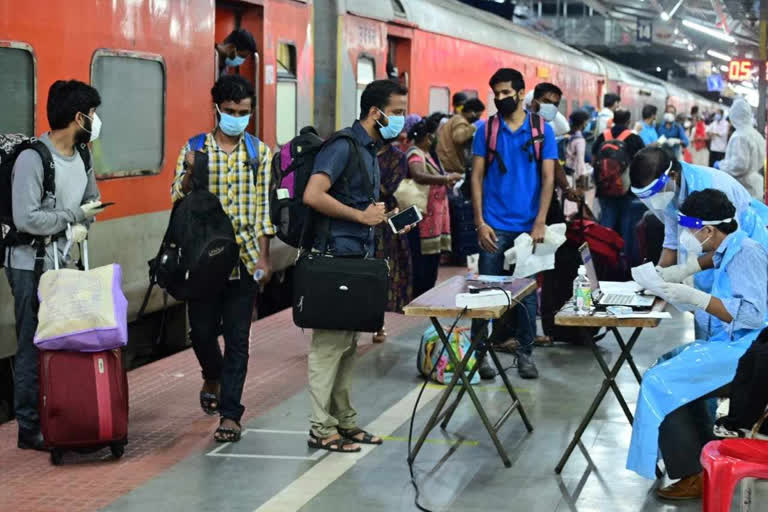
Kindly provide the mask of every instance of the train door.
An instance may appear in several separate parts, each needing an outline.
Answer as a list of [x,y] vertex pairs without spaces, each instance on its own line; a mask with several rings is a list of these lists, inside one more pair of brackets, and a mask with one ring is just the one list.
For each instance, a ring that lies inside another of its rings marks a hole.
[[399,82],[406,87],[410,87],[411,51],[411,40],[406,38],[391,36],[387,36],[388,48],[386,68],[388,78],[395,80]]
[[[235,29],[244,28],[252,34],[256,42],[257,50],[253,58],[249,58],[240,66],[233,69],[225,67],[223,73],[234,73],[239,74],[253,83],[256,91],[256,105],[254,105],[254,112],[248,130],[262,139],[261,128],[263,124],[263,110],[261,90],[262,86],[262,79],[260,75],[261,65],[261,56],[264,50],[263,45],[264,38],[263,33],[264,28],[263,21],[263,6],[227,1],[218,1],[216,5],[215,28],[215,42],[220,43]],[[219,68],[218,55],[214,50],[215,66],[215,77],[219,76]]]
[[605,85],[605,80],[598,80],[597,84],[598,86],[597,88],[596,109],[599,112],[603,107],[603,97],[606,92]]

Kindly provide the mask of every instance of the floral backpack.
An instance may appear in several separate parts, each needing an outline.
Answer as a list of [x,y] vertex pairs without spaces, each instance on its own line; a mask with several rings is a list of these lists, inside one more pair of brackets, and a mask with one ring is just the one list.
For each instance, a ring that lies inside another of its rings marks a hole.
[[[443,346],[434,327],[430,325],[422,336],[417,359],[417,368],[421,375],[441,384],[449,384],[454,375],[454,366],[446,351],[442,350]],[[468,334],[469,328],[455,328],[449,340],[452,348],[457,353],[459,358],[463,359],[469,349],[471,343]],[[477,363],[473,355],[467,364],[467,372],[471,371]],[[481,380],[476,372],[471,383],[476,384]]]

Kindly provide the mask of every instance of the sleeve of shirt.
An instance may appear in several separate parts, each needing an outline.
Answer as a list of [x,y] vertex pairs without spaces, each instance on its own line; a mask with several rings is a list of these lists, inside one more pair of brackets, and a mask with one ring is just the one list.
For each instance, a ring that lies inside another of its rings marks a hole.
[[663,245],[663,249],[667,249],[677,251],[679,242],[678,239],[678,221],[675,215],[665,212],[663,221],[665,228],[665,233]]
[[558,151],[557,142],[555,137],[554,130],[548,123],[545,123],[544,136],[544,140],[542,146],[542,160],[558,160]]
[[270,212],[269,195],[271,175],[271,152],[268,146],[262,142],[259,147],[259,151],[261,155],[255,185],[257,194],[256,211],[256,223],[257,239],[266,236],[272,236],[276,234],[276,229],[272,223]]
[[183,180],[187,172],[183,165],[187,153],[191,149],[188,142],[181,150],[177,160],[174,180],[171,187],[171,193],[172,201],[175,202],[181,199],[185,196],[182,187]]
[[754,244],[745,244],[733,258],[726,269],[731,287],[731,295],[727,297],[717,297],[734,319],[729,326],[730,334],[740,329],[762,329],[766,311],[768,272],[768,256],[764,250]]
[[344,139],[338,139],[322,149],[317,155],[314,164],[312,174],[325,174],[330,178],[331,184],[335,184],[337,180],[341,177],[347,164],[349,156],[349,148],[350,142]]
[[475,128],[467,122],[454,122],[452,127],[451,138],[455,144],[464,144],[472,138],[474,133]]
[[719,169],[735,177],[739,177],[752,171],[752,168],[748,164],[747,157],[750,153],[750,149],[747,141],[741,134],[734,134],[729,141],[725,153],[725,158],[719,162]]
[[474,135],[472,147],[472,151],[473,155],[485,158],[486,156],[486,127],[487,121],[478,124],[477,129]]

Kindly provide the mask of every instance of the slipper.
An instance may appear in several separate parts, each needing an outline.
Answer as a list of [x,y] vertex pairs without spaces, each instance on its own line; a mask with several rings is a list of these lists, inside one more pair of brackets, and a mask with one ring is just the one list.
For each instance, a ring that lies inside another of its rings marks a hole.
[[356,453],[362,451],[359,446],[355,449],[345,449],[345,447],[352,445],[356,443],[342,437],[323,443],[326,438],[320,438],[316,436],[310,431],[309,436],[311,437],[307,442],[309,448],[324,450],[331,452],[346,453]]
[[[363,430],[358,428],[352,429],[344,429],[338,428],[339,434],[344,438],[352,442],[362,444],[375,445],[379,445],[383,444],[383,440],[379,439],[377,443],[372,440],[376,437]],[[362,433],[363,435],[362,440],[354,437]]]
[[214,393],[207,392],[201,391],[199,396],[200,404],[201,408],[205,414],[210,415],[214,415],[218,413],[219,407],[219,397]]

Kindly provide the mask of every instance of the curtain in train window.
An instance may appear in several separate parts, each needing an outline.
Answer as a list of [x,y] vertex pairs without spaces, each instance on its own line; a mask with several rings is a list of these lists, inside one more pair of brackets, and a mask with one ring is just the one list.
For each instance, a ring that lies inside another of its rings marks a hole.
[[94,167],[98,176],[111,177],[159,173],[164,156],[165,92],[165,67],[160,57],[146,57],[106,51],[96,51],[92,63],[92,83],[101,95],[102,103],[97,111],[104,124],[99,138],[93,145]]
[[297,84],[296,51],[295,46],[281,42],[278,47],[277,58],[277,80],[276,101],[277,105],[276,122],[276,135],[278,144],[282,145],[290,141],[297,134]]
[[430,87],[429,94],[429,113],[440,112],[447,113],[451,113],[451,99],[450,90],[445,87]]
[[375,80],[375,61],[368,57],[359,57],[357,64],[357,88],[356,105],[355,109],[356,113],[356,119],[359,119],[361,114],[360,109],[360,102],[363,90],[371,82]]
[[26,49],[11,47],[0,47],[0,110],[0,133],[20,133],[31,136],[35,135],[34,128],[35,89],[35,68],[33,54]]

